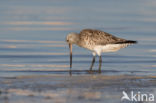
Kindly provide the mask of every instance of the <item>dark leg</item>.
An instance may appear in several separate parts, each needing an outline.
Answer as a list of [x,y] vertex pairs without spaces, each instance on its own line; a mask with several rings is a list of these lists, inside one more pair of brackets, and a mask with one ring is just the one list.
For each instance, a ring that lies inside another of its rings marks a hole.
[[99,73],[101,73],[101,69],[102,61],[102,57],[100,55],[99,60]]
[[69,75],[72,76],[72,71],[70,67]]
[[93,66],[95,62],[95,56],[93,56],[92,63],[90,69],[91,72],[93,67]]

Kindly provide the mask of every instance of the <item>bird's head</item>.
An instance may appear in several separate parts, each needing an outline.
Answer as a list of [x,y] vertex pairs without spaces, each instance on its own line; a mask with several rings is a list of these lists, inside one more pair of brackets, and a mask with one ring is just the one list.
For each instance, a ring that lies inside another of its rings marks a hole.
[[68,34],[66,38],[66,42],[69,44],[70,54],[70,69],[72,66],[72,44],[77,44],[77,43],[79,40],[79,35],[76,33],[72,33]]
[[66,38],[67,43],[72,44],[76,44],[77,43],[79,39],[79,35],[76,33],[69,33]]

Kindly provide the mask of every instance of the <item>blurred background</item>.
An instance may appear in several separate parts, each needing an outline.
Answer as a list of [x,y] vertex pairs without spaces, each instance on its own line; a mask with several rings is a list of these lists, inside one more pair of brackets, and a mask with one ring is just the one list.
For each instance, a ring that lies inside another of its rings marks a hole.
[[[66,35],[71,32],[79,32],[83,29],[88,28],[103,30],[103,31],[108,32],[116,36],[132,40],[136,40],[140,43],[134,45],[115,53],[107,53],[103,54],[103,65],[102,70],[109,71],[104,73],[109,74],[115,73],[112,71],[119,71],[118,74],[131,74],[129,73],[148,75],[155,75],[156,71],[156,27],[156,0],[95,0],[53,0],[1,0],[0,3],[0,77],[11,76],[23,75],[36,74],[47,74],[66,73],[58,71],[65,71],[69,70],[69,55],[68,46],[65,41]],[[92,54],[88,51],[82,48],[75,46],[73,49],[73,70],[88,70],[92,59]],[[94,69],[96,70],[98,66],[97,62]],[[39,72],[32,72],[37,71]]]

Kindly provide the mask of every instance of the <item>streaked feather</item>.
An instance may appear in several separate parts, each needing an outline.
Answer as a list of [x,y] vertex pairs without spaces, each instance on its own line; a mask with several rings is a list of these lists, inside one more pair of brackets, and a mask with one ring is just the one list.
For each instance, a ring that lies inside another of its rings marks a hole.
[[90,39],[90,41],[94,41],[95,45],[99,45],[114,44],[128,41],[125,39],[119,38],[108,33],[98,30],[89,29],[85,29],[81,31],[80,34],[80,39],[88,39],[86,40]]

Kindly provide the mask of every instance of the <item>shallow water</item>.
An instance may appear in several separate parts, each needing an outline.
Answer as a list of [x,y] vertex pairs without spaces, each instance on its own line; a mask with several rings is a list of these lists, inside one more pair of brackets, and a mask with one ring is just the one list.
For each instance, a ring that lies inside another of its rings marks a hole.
[[[104,100],[108,103],[121,103],[120,98],[122,95],[122,90],[129,91],[139,89],[142,93],[147,91],[156,94],[155,84],[156,68],[156,0],[128,0],[130,1],[120,0],[117,1],[113,0],[76,0],[32,0],[4,0],[0,2],[0,85],[0,102],[5,103],[7,102],[12,103],[32,103],[36,102],[43,103],[80,103],[89,103],[94,102],[103,103]],[[131,40],[137,40],[138,44],[130,46],[115,53],[103,53],[102,60],[103,58],[102,69],[102,75],[97,73],[98,65],[98,57],[96,58],[96,62],[93,69],[96,71],[92,74],[88,72],[92,58],[91,52],[77,46],[73,46],[73,59],[72,76],[69,76],[69,53],[68,46],[65,41],[66,35],[71,32],[78,32],[85,28],[99,29],[112,34],[116,36]],[[154,76],[149,78],[145,76]],[[141,80],[139,76],[143,76]],[[110,77],[107,81],[108,75]]]
[[[68,46],[65,41],[66,35],[70,32],[78,32],[82,29],[87,28],[99,29],[113,34],[120,37],[133,40],[137,40],[139,43],[136,45],[130,46],[115,53],[103,53],[103,62],[102,67],[103,73],[108,74],[112,74],[116,73],[121,74],[131,74],[156,75],[156,45],[156,28],[155,30],[156,22],[156,6],[155,8],[156,2],[153,0],[137,0],[126,1],[122,0],[118,1],[96,1],[92,0],[88,1],[81,0],[77,1],[69,0],[60,1],[54,0],[51,1],[47,0],[34,0],[24,1],[18,0],[10,1],[6,0],[0,2],[0,13],[1,11],[0,20],[0,76],[2,77],[22,75],[37,74],[51,74],[60,73],[65,73],[66,74],[69,69],[69,63]],[[90,51],[74,46],[73,51],[73,70],[80,70],[84,72],[89,69],[90,64],[92,59],[92,55]],[[97,61],[95,67],[94,65],[94,70],[97,70],[98,66],[98,62]]]
[[[123,96],[122,92],[125,91],[129,96],[132,91],[136,94],[138,91],[141,95],[143,93],[156,95],[156,88],[155,90],[156,82],[156,76],[149,76],[119,75],[114,76],[98,75],[76,75],[69,77],[71,76],[63,75],[56,75],[52,74],[54,75],[43,75],[23,76],[19,76],[15,78],[9,77],[11,78],[0,78],[0,102],[3,103],[32,103],[36,102],[41,103],[96,103],[131,103],[133,102],[131,101],[125,100],[121,101],[121,97]],[[149,102],[144,101],[144,103],[155,103],[155,101],[151,101]],[[135,101],[133,103],[141,103],[136,101]]]

